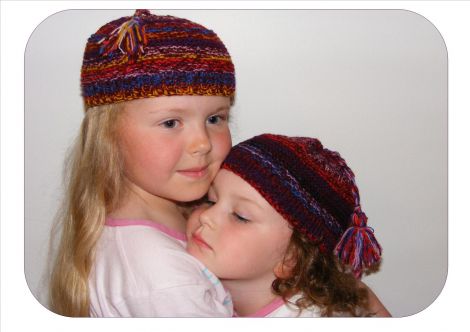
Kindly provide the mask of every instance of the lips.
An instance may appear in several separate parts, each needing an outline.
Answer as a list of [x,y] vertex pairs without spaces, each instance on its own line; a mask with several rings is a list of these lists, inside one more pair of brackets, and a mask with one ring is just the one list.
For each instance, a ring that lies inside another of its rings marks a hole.
[[206,166],[190,168],[182,170],[180,170],[177,172],[185,176],[193,178],[201,178],[208,174],[208,165],[204,165]]
[[199,246],[208,249],[212,250],[212,247],[207,244],[202,238],[201,236],[195,233],[192,234],[192,240]]

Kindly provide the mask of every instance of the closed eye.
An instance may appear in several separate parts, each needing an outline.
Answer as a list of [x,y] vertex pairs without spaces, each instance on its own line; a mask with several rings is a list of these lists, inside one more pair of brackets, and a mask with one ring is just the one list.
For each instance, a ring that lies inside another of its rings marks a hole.
[[234,212],[233,214],[234,216],[239,222],[246,223],[250,221],[249,219],[245,218],[238,214]]

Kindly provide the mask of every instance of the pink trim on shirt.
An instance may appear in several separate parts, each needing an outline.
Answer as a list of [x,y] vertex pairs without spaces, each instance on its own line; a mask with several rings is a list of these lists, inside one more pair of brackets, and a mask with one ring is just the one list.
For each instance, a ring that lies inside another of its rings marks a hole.
[[118,219],[107,218],[105,222],[106,226],[116,227],[127,226],[146,226],[154,228],[178,240],[187,241],[187,238],[185,234],[176,230],[170,228],[162,224],[152,221],[148,220]]
[[280,307],[285,303],[283,299],[280,297],[278,297],[270,303],[253,314],[246,316],[247,317],[265,317]]

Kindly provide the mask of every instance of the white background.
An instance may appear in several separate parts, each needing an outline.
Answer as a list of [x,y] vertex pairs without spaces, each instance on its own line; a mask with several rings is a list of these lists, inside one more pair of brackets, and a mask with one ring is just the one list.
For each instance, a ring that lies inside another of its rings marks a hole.
[[[97,3],[82,5],[70,2],[55,2],[46,7],[37,7],[33,4],[2,2],[2,203],[2,290],[2,330],[6,327],[16,330],[48,320],[49,329],[65,328],[69,329],[98,328],[102,323],[109,327],[123,326],[127,328],[143,327],[149,329],[161,323],[154,321],[150,324],[144,320],[107,320],[101,322],[86,320],[71,320],[55,316],[40,306],[28,291],[23,274],[23,177],[23,144],[24,140],[23,111],[23,54],[27,39],[36,26],[48,16],[61,9],[72,8],[110,8],[110,3],[101,6]],[[445,41],[449,52],[449,73],[450,84],[449,99],[450,181],[449,222],[450,239],[449,244],[449,274],[446,286],[437,300],[429,308],[417,315],[405,319],[389,321],[380,328],[399,328],[395,325],[426,322],[431,329],[444,326],[446,318],[464,318],[459,296],[465,292],[463,256],[466,251],[464,235],[468,233],[463,208],[463,197],[458,197],[468,183],[464,170],[468,168],[468,160],[461,154],[463,150],[462,135],[466,133],[462,116],[466,116],[464,110],[468,108],[468,101],[463,100],[465,90],[463,78],[468,72],[468,51],[464,44],[468,23],[463,22],[470,6],[460,3],[446,5],[437,2],[425,4],[417,3],[331,3],[327,4],[302,2],[297,4],[299,8],[404,8],[418,12],[437,26]],[[329,147],[340,150],[357,173],[365,207],[373,226],[377,223],[372,220],[370,202],[372,195],[362,184],[367,182],[367,178],[360,169],[363,157],[354,162],[355,154],[350,157],[346,151],[357,144],[350,141],[344,143],[344,139],[328,129],[336,128],[328,123],[323,133],[317,135]],[[327,324],[340,325],[350,324],[364,328],[379,324],[380,320],[361,322],[361,326],[346,320],[331,321]],[[227,328],[238,328],[245,324],[260,324],[260,321],[239,319]],[[188,323],[192,320],[164,320],[174,328]],[[245,102],[237,104],[235,112],[249,107],[253,101],[247,98]],[[405,281],[412,278],[406,270],[390,272],[399,273]],[[394,291],[409,291],[403,280]],[[269,7],[289,8],[293,6],[275,2]],[[230,48],[230,41],[226,39],[219,28],[214,28]],[[428,235],[424,231],[415,235],[417,242]],[[232,4],[228,8],[247,8],[248,4]],[[235,128],[235,135],[245,138],[241,128]],[[423,284],[434,276],[430,273],[424,275]],[[216,320],[204,321],[205,326],[218,324]],[[266,130],[256,121],[256,132]],[[155,2],[138,6],[156,8]],[[315,322],[317,328],[321,328],[325,322],[320,320]],[[253,8],[264,7],[264,3],[255,3]],[[406,237],[409,232],[404,228],[400,234]],[[408,253],[402,251],[401,255],[406,261]],[[289,326],[303,323],[288,321]],[[397,244],[403,243],[403,238],[396,238]],[[288,134],[299,133],[286,128]],[[280,132],[269,124],[269,130]],[[275,325],[283,325],[284,321],[278,320]],[[215,4],[207,3],[207,8],[213,8]],[[125,2],[115,4],[126,8]],[[239,87],[244,83],[239,76]],[[262,321],[263,326],[273,323]],[[283,99],[273,94],[272,98]],[[258,98],[267,94],[259,93]],[[192,18],[186,14],[180,16]],[[242,93],[239,88],[240,101]],[[191,8],[189,3],[185,8]],[[280,105],[284,108],[289,105]]]

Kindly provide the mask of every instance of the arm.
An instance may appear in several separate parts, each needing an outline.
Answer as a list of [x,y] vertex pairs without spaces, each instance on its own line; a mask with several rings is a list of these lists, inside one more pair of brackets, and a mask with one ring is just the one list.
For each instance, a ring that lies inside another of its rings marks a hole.
[[365,284],[361,281],[358,281],[360,289],[361,288],[363,288],[367,290],[370,310],[375,314],[375,317],[392,317],[390,313],[381,302],[379,299],[371,289]]

